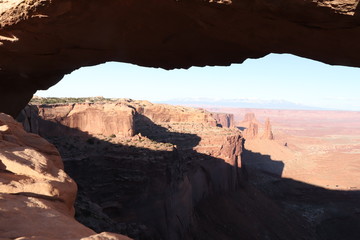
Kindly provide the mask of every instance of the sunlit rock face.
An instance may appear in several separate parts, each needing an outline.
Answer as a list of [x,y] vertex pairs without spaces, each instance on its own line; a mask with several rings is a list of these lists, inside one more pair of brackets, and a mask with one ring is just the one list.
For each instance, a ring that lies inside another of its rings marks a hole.
[[259,0],[255,1],[231,1],[163,0],[157,1],[109,0],[105,1],[85,0],[21,0],[11,1],[0,1],[0,75],[1,85],[0,94],[1,98],[0,111],[16,115],[25,105],[37,89],[45,89],[55,84],[66,74],[83,66],[88,66],[110,61],[126,62],[151,67],[159,67],[167,69],[211,65],[226,65],[243,62],[246,58],[259,58],[271,53],[290,53],[328,63],[360,67],[359,46],[358,42],[360,34],[358,0],[321,1],[298,0],[274,1]]
[[[134,123],[133,121],[135,110],[127,105],[114,103],[110,104],[98,104],[84,103],[82,104],[56,105],[52,106],[45,106],[39,109],[39,113],[42,118],[47,120],[52,119],[52,124],[43,123],[42,130],[38,133],[44,135],[43,132],[47,135],[59,136],[57,135],[67,134],[72,135],[72,128],[93,134],[102,134],[106,136],[109,136],[113,134],[124,136],[134,136]],[[66,126],[67,130],[63,128],[58,128],[54,127],[54,123],[58,123],[59,126]]]

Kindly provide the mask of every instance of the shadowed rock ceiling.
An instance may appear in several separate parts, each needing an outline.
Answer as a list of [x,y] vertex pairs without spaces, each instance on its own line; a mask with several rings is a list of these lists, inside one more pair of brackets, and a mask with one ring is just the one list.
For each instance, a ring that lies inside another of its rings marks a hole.
[[324,63],[360,67],[360,25],[358,0],[315,1],[303,0],[213,0],[209,1],[195,0],[29,0],[0,0],[0,112],[16,115],[38,89],[46,89],[61,80],[63,76],[83,66],[95,65],[109,61],[127,62],[150,67],[158,67],[168,69],[210,65],[228,65],[232,63],[240,63],[249,58],[259,58],[271,53],[288,53],[325,62]]

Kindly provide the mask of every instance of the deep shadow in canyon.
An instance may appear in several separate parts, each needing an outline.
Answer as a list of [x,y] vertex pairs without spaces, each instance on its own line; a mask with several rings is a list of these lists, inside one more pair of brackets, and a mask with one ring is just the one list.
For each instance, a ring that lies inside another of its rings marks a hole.
[[[107,231],[121,233],[136,239],[146,240],[159,239],[169,240],[176,239],[194,239],[203,240],[220,239],[224,240],[245,239],[265,240],[270,239],[287,239],[351,240],[360,239],[360,191],[338,191],[328,190],[308,184],[281,177],[284,166],[282,162],[272,160],[269,156],[244,150],[242,156],[242,169],[236,169],[222,159],[199,153],[192,149],[201,139],[196,134],[178,133],[170,132],[140,114],[137,119],[136,132],[158,143],[169,143],[177,145],[171,151],[155,150],[142,147],[124,145],[97,138],[84,132],[48,121],[49,126],[57,132],[69,133],[68,135],[44,136],[57,147],[63,157],[66,171],[77,183],[79,188],[76,206],[76,218],[82,223],[98,232]],[[261,166],[271,167],[266,170]]]
[[[77,213],[76,218],[85,225],[99,232],[106,231],[121,233],[137,239],[183,239],[192,220],[192,212],[196,203],[205,197],[217,193],[224,193],[236,189],[238,184],[236,169],[221,159],[198,153],[192,149],[201,139],[194,134],[167,132],[165,128],[157,125],[143,116],[137,118],[137,121],[146,122],[145,129],[137,129],[142,136],[147,136],[150,140],[161,144],[170,142],[177,145],[170,151],[152,150],[145,148],[116,144],[91,136],[84,132],[51,122],[40,119],[40,125],[53,130],[47,137],[59,150],[64,160],[65,169],[77,183],[79,188],[78,197],[76,204]],[[53,136],[62,132],[68,133],[70,135]],[[142,138],[136,140],[141,145]],[[44,136],[45,132],[39,131]]]

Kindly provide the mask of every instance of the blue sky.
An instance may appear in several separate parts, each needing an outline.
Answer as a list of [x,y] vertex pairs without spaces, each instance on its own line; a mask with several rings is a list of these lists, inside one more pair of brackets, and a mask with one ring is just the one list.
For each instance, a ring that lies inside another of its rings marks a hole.
[[351,110],[360,111],[360,68],[354,68],[338,66],[332,66],[287,54],[271,54],[261,59],[250,59],[241,64],[234,64],[228,67],[193,67],[187,70],[173,70],[169,71],[152,68],[146,68],[128,64],[111,62],[91,67],[85,67],[65,76],[61,82],[46,91],[38,91],[35,95],[45,97],[77,97],[100,96],[116,98],[122,98],[145,99],[151,101],[163,101],[181,98],[237,99],[268,100],[284,100],[304,105],[333,109]]

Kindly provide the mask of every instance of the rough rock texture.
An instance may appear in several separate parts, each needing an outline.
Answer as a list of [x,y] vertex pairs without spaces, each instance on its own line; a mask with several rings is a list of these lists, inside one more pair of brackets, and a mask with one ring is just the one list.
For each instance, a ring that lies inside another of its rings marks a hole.
[[63,163],[59,154],[54,146],[37,135],[25,132],[19,123],[15,121],[9,116],[4,114],[0,114],[0,231],[0,239],[29,239],[42,240],[46,239],[63,240],[75,239],[110,240],[130,239],[116,234],[103,233],[98,235],[93,231],[74,220],[74,204],[77,188],[75,183],[63,170]]
[[0,111],[16,115],[26,104],[36,90],[45,89],[59,81],[64,75],[80,67],[93,65],[109,61],[127,62],[150,67],[161,67],[167,69],[209,65],[226,65],[243,62],[246,58],[259,58],[271,53],[289,53],[322,61],[326,63],[360,67],[359,46],[360,27],[358,0],[303,0],[258,1],[246,0],[205,1],[191,0],[176,1],[164,0],[157,1],[109,0],[104,1],[88,0],[17,0],[13,1],[3,0],[0,4],[0,76],[1,82],[0,97]]
[[244,130],[244,138],[247,139],[253,139],[258,138],[259,127],[257,123],[251,122],[250,122],[248,127]]
[[113,135],[130,136],[134,136],[134,109],[124,104],[105,104],[82,103],[80,104],[58,104],[42,106],[43,105],[28,105],[23,109],[17,118],[18,121],[22,123],[25,130],[34,133],[44,136],[55,136],[65,134],[73,134],[75,129],[91,134],[101,134],[107,136]]
[[274,139],[274,135],[273,134],[271,125],[270,120],[268,117],[265,122],[264,130],[263,131],[263,136],[262,134],[261,139],[273,140]]
[[138,113],[148,118],[152,121],[156,123],[164,123],[168,122],[175,123],[195,123],[206,124],[204,125],[215,127],[217,123],[210,113],[202,109],[197,109],[188,107],[167,105],[168,104],[154,104],[147,101],[139,101],[127,100],[129,104],[135,108]]
[[16,120],[22,123],[23,127],[25,131],[30,132],[35,134],[39,134],[38,112],[38,108],[34,106],[28,105],[20,112],[21,113],[17,116]]
[[23,123],[24,128],[34,133],[38,133],[43,136],[56,136],[64,134],[73,134],[75,128],[75,134],[79,134],[79,131],[94,135],[101,135],[108,136],[113,135],[127,137],[133,136],[135,132],[135,114],[139,114],[156,123],[192,123],[215,127],[217,124],[216,120],[207,111],[177,106],[172,106],[164,104],[153,104],[147,101],[135,101],[127,99],[123,99],[116,102],[110,103],[88,103],[66,104],[37,105],[27,106],[19,115],[18,120]]
[[[75,179],[79,186],[79,197],[76,204],[78,220],[97,231],[109,231],[125,234],[138,239],[183,239],[193,221],[193,215],[194,207],[203,199],[209,196],[234,190],[239,186],[242,148],[243,142],[240,130],[216,127],[216,122],[209,112],[197,109],[159,104],[153,104],[146,101],[121,100],[112,104],[104,104],[80,105],[92,109],[101,107],[103,115],[108,115],[107,111],[114,112],[113,118],[121,118],[128,113],[121,111],[107,110],[110,106],[119,105],[125,105],[135,111],[134,118],[134,130],[137,135],[129,136],[117,135],[113,137],[96,134],[89,135],[79,128],[73,130],[71,136],[64,136],[60,130],[57,136],[51,135],[46,135],[57,146],[64,160],[67,171]],[[39,133],[46,134],[49,126],[43,123],[49,121],[54,129],[62,129],[55,126],[61,125],[61,121],[54,121],[54,116],[50,114],[40,114]],[[45,109],[49,109],[58,116],[55,119],[62,119],[63,114],[67,112],[67,106],[45,105],[38,106],[40,113]],[[79,118],[86,117],[82,114]]]
[[[236,130],[224,130],[218,127],[218,121],[214,118],[214,114],[201,109],[178,106],[173,106],[165,104],[154,104],[147,101],[140,101],[128,99],[120,99],[116,102],[110,103],[92,103],[36,105],[27,106],[22,112],[18,118],[29,131],[34,131],[45,137],[60,136],[65,134],[76,135],[89,134],[98,137],[101,135],[105,137],[132,137],[137,133],[141,133],[147,137],[151,136],[153,138],[160,139],[164,143],[169,139],[161,139],[161,137],[169,137],[167,133],[172,131],[196,135],[196,142],[181,138],[171,141],[175,144],[179,144],[180,148],[193,149],[200,153],[205,153],[214,157],[218,157],[227,161],[234,166],[240,167],[240,161],[236,162],[241,153],[242,140],[240,131]],[[218,119],[224,116],[228,124],[232,124],[232,115],[224,114],[217,114]]]
[[234,123],[234,116],[233,114],[221,113],[211,113],[212,117],[216,120],[218,126],[225,128],[231,128],[235,126]]
[[[51,122],[42,122],[42,124],[47,124],[47,126],[42,126],[39,133],[46,136],[53,135],[53,136],[64,134],[72,134],[72,129],[77,129],[83,132],[86,132],[90,134],[102,134],[106,136],[114,135],[130,136],[134,136],[134,116],[135,112],[134,109],[126,105],[120,103],[118,104],[115,103],[103,104],[82,103],[84,104],[54,105],[40,106],[38,108],[40,118]],[[59,123],[56,125],[51,123]]]

